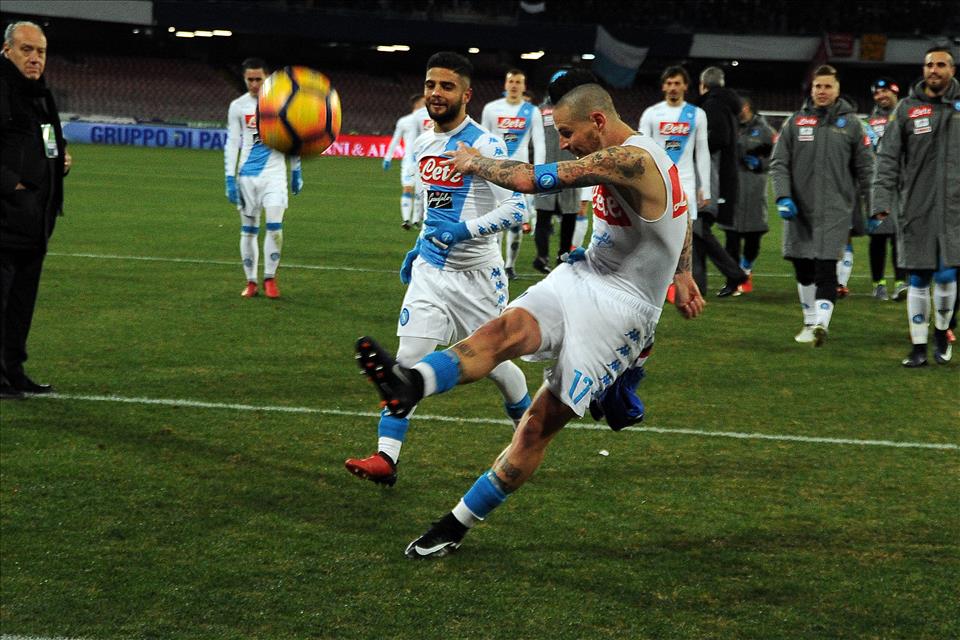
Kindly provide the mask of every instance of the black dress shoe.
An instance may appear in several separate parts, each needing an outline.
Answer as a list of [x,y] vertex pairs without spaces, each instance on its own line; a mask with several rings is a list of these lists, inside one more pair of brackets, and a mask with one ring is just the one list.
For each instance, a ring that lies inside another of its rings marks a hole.
[[13,384],[15,390],[22,393],[39,394],[43,394],[52,393],[54,390],[53,386],[49,384],[37,384],[28,377],[24,375],[20,380]]

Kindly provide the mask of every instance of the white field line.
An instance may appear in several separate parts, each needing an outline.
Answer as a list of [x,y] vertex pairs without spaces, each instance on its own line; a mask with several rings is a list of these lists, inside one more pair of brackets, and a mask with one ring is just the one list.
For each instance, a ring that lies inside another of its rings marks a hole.
[[[220,265],[234,267],[238,266],[238,260],[218,260],[195,258],[180,258],[156,256],[143,256],[56,252],[47,252],[49,256],[106,260],[156,262],[192,264]],[[293,269],[377,273],[387,273],[394,274],[396,270],[362,268],[339,265],[334,266],[322,265],[311,265],[283,262],[283,269]],[[753,274],[762,278],[794,278],[793,274],[778,274],[758,272]],[[539,279],[543,277],[539,274],[521,274],[517,275],[521,279]],[[866,279],[871,277],[867,274],[853,274],[852,278]]]
[[[379,418],[379,412],[285,406],[257,405],[213,402],[185,399],[173,399],[95,395],[55,394],[32,396],[29,401],[42,399],[137,404],[203,409],[269,412]],[[947,450],[960,450],[960,445],[953,443],[931,443],[802,436],[798,435],[715,431],[682,428],[630,427],[628,431],[663,434],[671,434],[704,437],[719,437],[746,440],[764,440],[820,444]],[[504,418],[473,418],[418,414],[415,419],[419,422],[446,422],[512,426],[512,421]],[[571,423],[566,429],[591,430],[608,430],[606,425],[595,423]]]

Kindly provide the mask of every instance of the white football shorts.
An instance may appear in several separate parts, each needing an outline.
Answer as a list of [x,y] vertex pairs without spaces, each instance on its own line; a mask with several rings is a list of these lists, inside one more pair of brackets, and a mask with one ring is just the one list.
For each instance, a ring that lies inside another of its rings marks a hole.
[[441,344],[450,345],[465,338],[487,321],[497,317],[503,312],[509,298],[507,281],[501,261],[475,270],[463,271],[448,271],[439,269],[418,258],[413,264],[411,281],[405,295],[397,326],[397,337],[417,337],[438,340]]
[[288,198],[287,185],[285,177],[249,176],[237,177],[238,189],[242,198],[243,206],[237,208],[243,216],[254,216],[267,207],[279,207],[284,209],[288,208]]
[[523,308],[538,321],[542,338],[540,348],[533,354],[522,357],[526,361],[556,360],[556,364],[545,371],[546,384],[553,394],[582,418],[592,398],[615,381],[652,344],[661,309],[610,286],[601,275],[590,269],[585,261],[557,266],[547,277],[528,289],[509,304],[507,308]]

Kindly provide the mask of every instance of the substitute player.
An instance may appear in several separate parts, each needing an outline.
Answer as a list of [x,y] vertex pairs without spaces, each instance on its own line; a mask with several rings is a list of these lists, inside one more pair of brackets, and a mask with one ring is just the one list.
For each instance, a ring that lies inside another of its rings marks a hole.
[[[484,323],[501,315],[509,296],[498,239],[499,232],[521,226],[525,214],[522,196],[482,179],[467,177],[443,164],[445,154],[464,144],[486,157],[507,158],[505,144],[466,115],[466,107],[472,95],[471,87],[472,65],[463,55],[441,51],[428,60],[424,87],[427,109],[436,126],[422,134],[414,144],[418,184],[426,203],[424,234],[440,223],[454,227],[449,242],[436,244],[421,237],[405,259],[399,276],[408,287],[398,321],[399,350],[396,357],[402,366],[411,366],[440,346],[460,341]],[[378,452],[366,458],[345,460],[348,471],[379,484],[393,485],[397,478],[397,464],[413,410],[412,406],[401,414],[391,415],[389,407],[382,412],[378,428]],[[517,423],[531,402],[523,372],[511,362],[504,362],[487,373],[501,391],[507,415]]]
[[[698,316],[704,302],[691,275],[691,226],[677,168],[663,150],[621,120],[608,93],[595,83],[575,87],[559,101],[553,113],[562,148],[570,149],[580,160],[538,165],[493,160],[460,143],[444,168],[525,192],[594,185],[594,226],[593,242],[513,301],[506,312],[448,350],[431,353],[410,368],[399,367],[367,337],[359,340],[357,357],[391,410],[401,413],[421,398],[479,379],[511,358],[529,355],[534,359],[557,359],[507,447],[450,512],[406,548],[406,555],[413,558],[442,556],[458,548],[468,529],[481,521],[530,478],[544,458],[549,443],[569,421],[583,414],[597,399],[611,427],[618,429],[637,421],[624,418],[628,406],[639,404],[632,387],[652,345],[668,284],[675,281],[677,306],[686,318]],[[451,223],[424,234],[451,243],[459,236]]]
[[874,187],[876,198],[873,219],[880,220],[890,215],[899,199],[900,211],[896,219],[899,250],[898,261],[909,273],[907,308],[912,350],[902,361],[903,366],[911,368],[926,366],[932,284],[934,331],[934,360],[939,364],[946,364],[951,360],[952,350],[948,334],[957,299],[957,268],[960,264],[960,84],[955,77],[955,62],[952,50],[945,47],[933,47],[925,53],[922,80],[913,85],[910,95],[902,100],[891,115],[879,147],[879,161]]
[[[240,253],[247,283],[241,293],[244,298],[258,295],[259,250],[258,239],[262,210],[266,217],[266,232],[263,243],[264,263],[264,292],[268,298],[278,298],[280,293],[275,280],[280,261],[283,238],[283,217],[288,204],[286,158],[283,154],[266,146],[260,141],[257,129],[257,106],[259,91],[267,75],[266,63],[260,58],[247,58],[242,64],[244,81],[248,91],[230,104],[228,112],[228,135],[224,150],[226,194],[229,201],[237,206],[241,219]],[[300,157],[291,155],[291,189],[296,196],[303,187]]]
[[423,132],[433,127],[433,122],[426,109],[423,93],[411,95],[410,100],[411,112],[397,120],[394,133],[386,151],[383,161],[383,171],[389,171],[396,146],[403,140],[404,154],[401,165],[401,183],[402,187],[401,206],[402,228],[407,231],[413,226],[419,226],[422,215],[422,203],[415,192],[415,183],[416,163],[413,151],[415,141]]
[[[506,145],[509,158],[522,162],[529,162],[529,145],[532,139],[535,163],[543,163],[545,159],[545,146],[542,115],[538,107],[525,100],[526,81],[524,72],[518,69],[512,69],[506,72],[504,88],[506,96],[485,105],[482,114],[481,123],[484,128],[500,136]],[[516,276],[515,265],[521,242],[521,228],[507,231],[507,246],[505,268],[508,278],[512,279]],[[531,215],[535,213],[533,196],[528,195],[524,197],[528,217],[523,222],[529,224]]]

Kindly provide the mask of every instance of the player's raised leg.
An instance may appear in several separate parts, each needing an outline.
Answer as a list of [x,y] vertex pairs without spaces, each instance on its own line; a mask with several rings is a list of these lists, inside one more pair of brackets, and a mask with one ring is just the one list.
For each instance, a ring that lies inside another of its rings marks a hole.
[[508,309],[504,314],[480,327],[473,335],[448,349],[431,353],[409,368],[399,365],[390,353],[385,350],[373,339],[366,337],[360,338],[357,343],[357,359],[362,372],[371,380],[381,396],[385,408],[395,417],[406,417],[422,398],[447,391],[457,385],[473,382],[489,375],[499,363],[536,351],[540,343],[540,330],[535,319],[524,309]]
[[[397,479],[397,465],[399,461],[400,452],[406,437],[414,407],[403,417],[392,416],[386,409],[382,410],[378,425],[378,437],[377,452],[365,458],[350,458],[345,461],[345,467],[353,474],[380,484],[393,486]],[[436,349],[439,341],[427,338],[405,337],[400,337],[400,344],[397,355],[399,366],[411,366]]]

